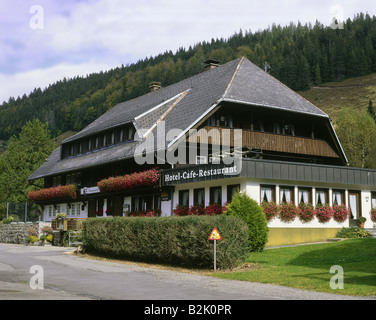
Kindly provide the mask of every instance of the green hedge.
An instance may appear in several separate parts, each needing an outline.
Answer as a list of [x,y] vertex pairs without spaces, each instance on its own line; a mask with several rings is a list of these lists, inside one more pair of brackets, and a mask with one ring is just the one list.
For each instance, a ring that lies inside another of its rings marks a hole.
[[127,217],[91,218],[84,222],[83,227],[84,235],[83,241],[86,252],[104,254],[141,261],[166,263],[174,265],[207,268],[213,268],[213,251],[214,241],[207,240],[214,226],[218,229],[223,239],[217,242],[217,267],[222,269],[234,267],[243,262],[248,252],[248,228],[245,222],[236,217],[220,216],[188,216],[186,217]]

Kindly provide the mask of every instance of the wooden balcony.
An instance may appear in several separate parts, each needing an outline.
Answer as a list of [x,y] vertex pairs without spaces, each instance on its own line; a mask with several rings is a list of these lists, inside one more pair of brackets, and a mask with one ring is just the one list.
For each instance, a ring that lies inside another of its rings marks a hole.
[[[260,149],[266,151],[270,151],[295,154],[339,158],[339,156],[325,140],[276,134],[264,132],[260,132],[242,129],[242,145],[252,149]],[[206,126],[190,136],[186,141],[195,141],[203,143],[207,140],[209,144],[219,144],[223,145],[223,131],[227,129],[230,134],[230,146],[234,146],[234,129],[212,126]],[[216,135],[214,131],[210,132],[211,129],[218,130]],[[228,145],[225,139],[224,144]]]

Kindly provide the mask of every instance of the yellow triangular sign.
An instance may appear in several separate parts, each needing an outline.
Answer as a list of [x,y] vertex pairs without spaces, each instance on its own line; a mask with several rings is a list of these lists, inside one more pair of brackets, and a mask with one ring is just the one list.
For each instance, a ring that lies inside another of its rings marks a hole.
[[217,228],[214,228],[211,233],[208,239],[211,240],[222,240],[222,238],[220,234],[219,233]]

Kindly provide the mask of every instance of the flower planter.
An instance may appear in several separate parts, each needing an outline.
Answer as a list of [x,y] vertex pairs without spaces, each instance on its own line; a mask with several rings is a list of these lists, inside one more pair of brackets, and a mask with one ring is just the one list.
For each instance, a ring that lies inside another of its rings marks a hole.
[[44,201],[54,199],[63,199],[76,198],[77,196],[77,188],[75,185],[71,184],[72,185],[54,187],[50,188],[47,188],[34,191],[29,191],[28,196],[29,199],[35,201]]
[[113,192],[132,189],[143,187],[148,187],[157,185],[159,181],[160,176],[160,172],[156,169],[153,169],[145,171],[131,174],[123,176],[115,177],[109,177],[111,178],[101,180],[96,184],[101,192]]
[[358,225],[360,228],[364,228],[364,225],[367,219],[364,217],[360,217],[358,220]]

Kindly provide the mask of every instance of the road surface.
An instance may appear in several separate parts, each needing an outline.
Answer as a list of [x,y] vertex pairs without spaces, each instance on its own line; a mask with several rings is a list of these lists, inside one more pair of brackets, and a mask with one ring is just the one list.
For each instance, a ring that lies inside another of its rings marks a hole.
[[326,300],[357,299],[361,298],[300,290],[279,286],[219,279],[203,275],[151,268],[117,262],[85,258],[81,255],[72,254],[74,248],[67,248],[48,246],[30,246],[0,243],[0,300],[30,300],[34,299],[43,300],[147,300],[155,300]]

